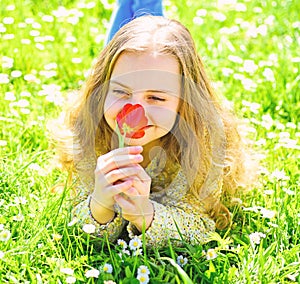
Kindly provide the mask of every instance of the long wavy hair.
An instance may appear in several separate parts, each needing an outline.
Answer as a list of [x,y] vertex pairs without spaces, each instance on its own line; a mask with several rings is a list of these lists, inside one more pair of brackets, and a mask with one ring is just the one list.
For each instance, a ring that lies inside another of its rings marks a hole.
[[115,64],[122,52],[142,53],[149,52],[155,52],[156,54],[173,56],[179,64],[181,79],[181,99],[178,118],[172,130],[160,140],[162,147],[166,150],[169,161],[180,163],[189,184],[189,194],[198,199],[204,204],[207,211],[215,220],[217,228],[224,228],[230,223],[230,217],[229,212],[222,202],[225,196],[236,194],[239,188],[245,187],[249,183],[250,175],[246,171],[247,162],[245,149],[237,129],[236,119],[227,110],[223,109],[211,87],[202,62],[189,31],[178,21],[156,16],[143,16],[133,20],[121,28],[100,54],[93,67],[90,75],[76,102],[67,109],[64,124],[64,131],[55,133],[58,143],[60,162],[71,171],[75,170],[77,162],[83,157],[92,154],[95,158],[100,153],[104,154],[113,148],[114,135],[104,118],[104,104],[109,85],[109,81]]

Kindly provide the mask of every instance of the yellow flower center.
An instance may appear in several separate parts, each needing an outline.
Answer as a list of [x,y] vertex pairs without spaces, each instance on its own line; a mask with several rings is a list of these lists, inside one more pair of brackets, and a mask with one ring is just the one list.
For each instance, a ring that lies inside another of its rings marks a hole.
[[133,131],[133,128],[132,128],[128,125],[125,123],[123,123],[122,128],[124,132],[125,133],[129,133]]

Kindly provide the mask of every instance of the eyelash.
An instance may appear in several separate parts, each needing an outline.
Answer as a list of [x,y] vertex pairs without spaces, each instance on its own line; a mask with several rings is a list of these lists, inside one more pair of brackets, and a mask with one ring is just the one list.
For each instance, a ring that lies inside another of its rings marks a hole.
[[165,99],[155,96],[150,96],[151,99],[162,102],[167,101]]
[[[118,95],[128,96],[131,95],[127,92],[119,89],[115,89],[114,91],[113,89],[113,93],[117,94]],[[150,96],[147,98],[153,99],[151,100],[162,102],[166,101],[166,99],[155,96]]]
[[117,89],[113,90],[113,93],[120,95],[129,95],[129,93],[125,91]]

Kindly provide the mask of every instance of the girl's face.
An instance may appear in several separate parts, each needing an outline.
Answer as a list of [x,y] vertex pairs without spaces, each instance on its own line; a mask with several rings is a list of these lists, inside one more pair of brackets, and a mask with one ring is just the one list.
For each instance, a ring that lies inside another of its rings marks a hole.
[[116,117],[126,103],[139,104],[143,106],[148,120],[148,126],[143,137],[138,139],[126,138],[124,142],[128,145],[145,145],[150,142],[157,141],[171,130],[175,122],[179,106],[180,92],[180,84],[179,65],[175,58],[169,55],[155,55],[155,53],[139,53],[123,52],[118,59],[113,70],[104,107],[105,111],[104,116],[109,126],[114,130],[116,125]]

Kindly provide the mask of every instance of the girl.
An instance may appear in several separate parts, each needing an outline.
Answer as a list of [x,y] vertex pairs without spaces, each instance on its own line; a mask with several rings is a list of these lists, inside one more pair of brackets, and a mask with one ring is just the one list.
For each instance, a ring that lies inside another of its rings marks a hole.
[[[189,31],[179,22],[158,16],[143,16],[133,20],[121,28],[101,53],[85,86],[77,101],[65,114],[64,137],[60,137],[59,156],[62,164],[71,172],[75,172],[78,203],[74,211],[75,216],[84,224],[95,224],[97,236],[107,235],[111,241],[127,234],[129,238],[145,236],[146,244],[150,246],[165,246],[169,239],[179,245],[181,236],[191,243],[204,243],[208,238],[208,233],[213,232],[216,227],[222,229],[229,225],[230,219],[229,211],[222,203],[229,194],[234,195],[239,187],[245,185],[251,175],[245,169],[245,157],[240,137],[233,119],[220,105],[211,88]],[[125,148],[119,148],[116,132],[116,119],[128,105],[138,106],[144,110],[147,123],[143,136],[135,138],[125,138]]]

